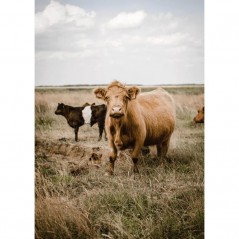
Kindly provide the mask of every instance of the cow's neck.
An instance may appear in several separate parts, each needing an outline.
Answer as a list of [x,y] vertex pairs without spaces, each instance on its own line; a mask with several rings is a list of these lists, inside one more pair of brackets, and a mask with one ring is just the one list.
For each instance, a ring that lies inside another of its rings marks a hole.
[[70,113],[70,107],[66,106],[65,105],[65,109],[63,115],[65,118],[69,118],[68,117]]
[[120,142],[121,130],[123,123],[123,119],[121,118],[116,120],[115,120],[114,124],[115,130],[115,140]]
[[125,116],[120,117],[122,118],[111,118],[111,119],[112,126],[113,124],[116,130],[120,130],[122,126],[123,125],[125,120]]

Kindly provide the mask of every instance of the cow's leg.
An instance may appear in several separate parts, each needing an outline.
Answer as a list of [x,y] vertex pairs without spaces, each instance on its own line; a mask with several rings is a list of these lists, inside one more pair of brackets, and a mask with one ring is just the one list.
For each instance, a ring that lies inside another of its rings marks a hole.
[[161,159],[165,158],[166,155],[168,151],[169,146],[170,138],[165,141],[157,145],[157,156]]
[[161,150],[162,152],[161,148],[162,150],[162,144],[160,141],[160,143],[156,145],[157,151],[157,155],[160,159],[161,155]]
[[78,133],[79,127],[75,127],[74,129],[75,135],[75,140],[77,143],[78,139]]
[[104,129],[105,138],[106,142],[108,139],[107,138],[107,134],[105,128]]
[[133,163],[132,172],[135,173],[139,173],[138,166],[137,168],[138,157],[133,157],[135,158],[132,158]]
[[103,131],[103,127],[101,123],[99,122],[98,121],[99,135],[98,141],[100,141],[102,137]]
[[132,158],[133,164],[132,169],[132,173],[139,173],[138,166],[137,168],[138,157],[141,151],[141,149],[143,146],[143,142],[136,142],[136,143],[131,156]]
[[144,146],[141,148],[141,152],[143,156],[148,155],[150,152],[150,150],[148,146]]
[[109,163],[107,167],[105,175],[107,176],[109,175],[113,175],[114,173],[114,164],[117,158],[117,149],[114,144],[113,140],[112,141],[111,139],[110,146],[112,150],[109,156]]

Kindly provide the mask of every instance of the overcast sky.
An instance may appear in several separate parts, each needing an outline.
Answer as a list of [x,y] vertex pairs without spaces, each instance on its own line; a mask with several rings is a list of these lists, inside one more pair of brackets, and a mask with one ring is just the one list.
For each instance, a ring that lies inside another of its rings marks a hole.
[[165,84],[204,83],[204,0],[84,0],[59,0],[55,1],[45,0],[35,0],[35,29],[36,39],[35,44],[36,52],[35,56],[36,86],[43,85],[93,84],[107,84],[116,78],[126,84]]

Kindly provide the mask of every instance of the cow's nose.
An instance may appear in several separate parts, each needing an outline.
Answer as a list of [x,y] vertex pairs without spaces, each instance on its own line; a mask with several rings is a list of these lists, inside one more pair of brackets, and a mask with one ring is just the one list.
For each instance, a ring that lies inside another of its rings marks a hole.
[[122,112],[122,108],[119,106],[113,106],[112,109],[112,113],[121,113]]

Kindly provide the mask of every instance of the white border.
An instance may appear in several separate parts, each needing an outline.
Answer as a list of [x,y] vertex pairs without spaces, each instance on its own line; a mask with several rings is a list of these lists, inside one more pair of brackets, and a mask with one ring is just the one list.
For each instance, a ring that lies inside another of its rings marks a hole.
[[[2,1],[0,11],[1,35],[0,45],[1,49],[0,60],[1,68],[0,75],[1,83],[0,106],[1,154],[0,179],[1,185],[0,214],[0,237],[5,239],[12,238],[34,238],[34,1],[30,0],[24,1]],[[239,146],[239,119],[238,115],[239,93],[238,89],[239,81],[239,27],[238,0],[229,1],[205,0],[205,77],[206,109],[205,138],[206,146],[205,156],[206,160],[205,171],[206,175],[205,179],[206,225],[205,238],[228,238],[233,239],[239,238],[239,232],[237,228],[239,224],[239,172],[238,168],[239,162],[238,150]]]
[[23,1],[15,0],[13,1],[2,1],[0,11],[1,36],[0,45],[0,63],[1,67],[0,74],[1,83],[0,106],[0,130],[1,134],[0,141],[1,153],[0,158],[0,181],[1,185],[0,210],[0,238],[6,239],[11,238],[34,238],[34,1],[30,0]]
[[206,205],[205,209],[206,213],[206,229],[205,238],[228,238],[233,239],[239,238],[239,232],[238,228],[239,222],[239,157],[238,153],[239,143],[239,106],[239,93],[238,89],[239,83],[239,13],[238,15],[239,4],[238,0],[224,1],[211,0],[205,1],[205,71],[206,113],[205,134],[206,132],[205,145],[205,153],[206,159],[205,170],[206,178],[205,185]]

